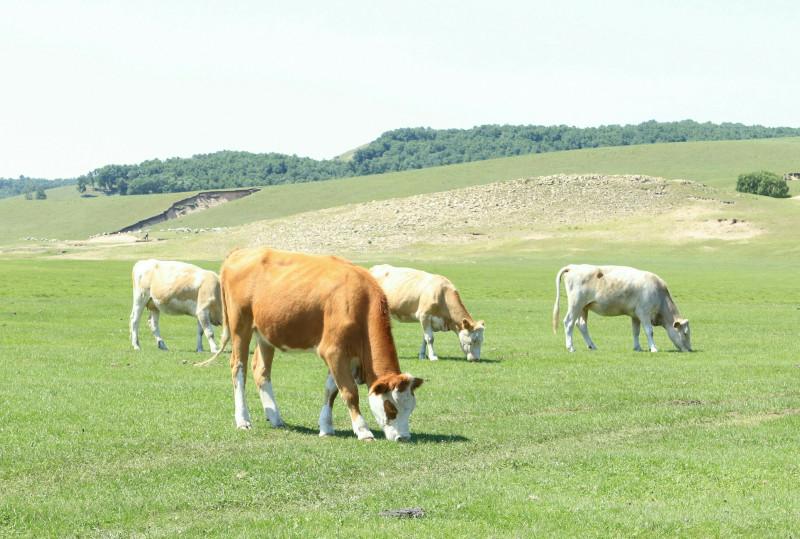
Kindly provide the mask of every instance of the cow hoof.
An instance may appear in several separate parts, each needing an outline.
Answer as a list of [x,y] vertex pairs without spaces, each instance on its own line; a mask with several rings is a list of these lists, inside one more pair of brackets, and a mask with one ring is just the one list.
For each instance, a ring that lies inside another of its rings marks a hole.
[[632,350],[636,352],[641,352],[642,350],[642,348],[640,347],[636,347]]
[[274,428],[283,428],[287,425],[283,422],[284,421],[280,419],[274,422],[270,421],[269,422],[273,429]]
[[418,357],[419,360],[425,360],[426,358],[427,357],[423,354],[420,354]]
[[237,429],[242,430],[249,430],[253,427],[249,421],[244,421],[246,422],[237,423]]
[[367,438],[360,438],[358,439],[364,442],[372,442],[374,441],[374,437],[371,436]]
[[434,356],[430,358],[430,361],[437,361],[440,359],[436,356]]
[[159,349],[162,350],[167,351],[168,349],[164,341],[158,341],[158,343],[157,344]]
[[133,346],[134,351],[139,351],[141,350],[140,346],[136,345]]
[[201,348],[197,348],[196,351],[197,353],[201,353],[205,351]]
[[575,348],[573,347],[569,347],[566,349],[570,352],[575,352]]
[[650,352],[653,353],[658,352],[657,348],[654,347],[650,349]]
[[334,436],[334,431],[327,432],[321,430],[319,433],[319,437],[330,437]]

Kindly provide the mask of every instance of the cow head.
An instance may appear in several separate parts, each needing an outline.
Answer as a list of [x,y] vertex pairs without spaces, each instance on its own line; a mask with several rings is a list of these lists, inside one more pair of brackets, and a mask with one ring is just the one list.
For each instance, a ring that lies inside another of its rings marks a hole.
[[671,327],[667,327],[667,331],[670,338],[677,348],[681,351],[690,352],[692,351],[691,342],[691,333],[688,319],[676,318]]
[[411,437],[409,423],[409,418],[416,405],[415,390],[423,383],[423,379],[413,377],[409,374],[394,374],[381,376],[373,383],[369,392],[369,403],[376,420],[383,430],[388,440],[395,441],[409,441]]
[[483,344],[485,326],[484,321],[472,322],[466,319],[462,319],[462,328],[458,334],[461,347],[466,356],[469,361],[478,361],[480,357],[482,342]]

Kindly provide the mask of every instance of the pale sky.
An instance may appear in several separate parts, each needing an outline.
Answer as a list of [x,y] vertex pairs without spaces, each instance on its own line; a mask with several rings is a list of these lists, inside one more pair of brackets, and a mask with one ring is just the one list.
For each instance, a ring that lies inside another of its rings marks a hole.
[[402,127],[466,128],[483,124],[566,124],[580,127],[684,119],[800,127],[800,4],[797,0],[709,1],[416,1],[111,1],[0,1],[0,177],[73,177],[109,163],[137,163],[150,158],[184,157],[226,149],[330,158],[374,139],[384,131]]

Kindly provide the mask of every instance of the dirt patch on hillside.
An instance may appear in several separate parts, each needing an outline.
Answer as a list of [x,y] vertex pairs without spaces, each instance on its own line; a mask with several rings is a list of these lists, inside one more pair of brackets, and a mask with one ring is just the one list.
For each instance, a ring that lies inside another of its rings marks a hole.
[[259,188],[242,189],[218,191],[205,191],[173,203],[167,210],[142,220],[118,230],[113,234],[118,234],[140,230],[168,220],[174,219],[213,207],[248,196],[260,190]]
[[259,222],[241,228],[248,244],[316,252],[392,251],[413,244],[477,244],[490,238],[544,239],[574,234],[575,229],[591,228],[598,237],[605,236],[601,224],[633,216],[660,217],[692,204],[720,205],[712,189],[702,184],[683,180],[670,180],[638,175],[555,175],[513,180],[437,193],[345,206],[300,214],[280,219]]

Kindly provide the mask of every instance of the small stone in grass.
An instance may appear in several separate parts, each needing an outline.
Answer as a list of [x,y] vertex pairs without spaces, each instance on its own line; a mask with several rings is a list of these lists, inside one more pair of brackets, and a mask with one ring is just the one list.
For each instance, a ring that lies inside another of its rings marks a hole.
[[380,512],[379,515],[386,517],[409,518],[419,518],[424,517],[425,513],[422,508],[402,508],[404,509],[385,510]]

